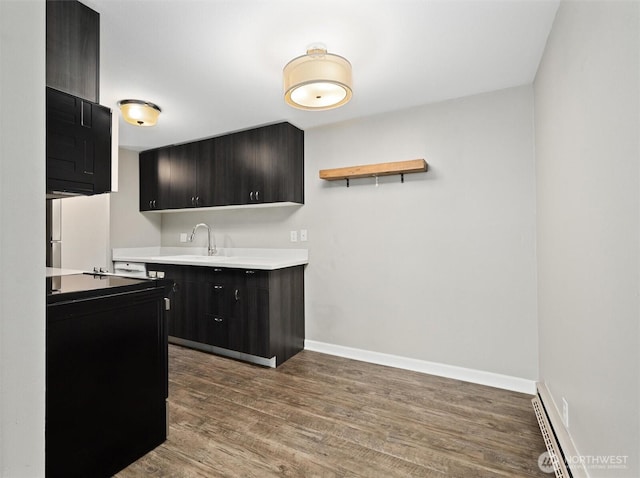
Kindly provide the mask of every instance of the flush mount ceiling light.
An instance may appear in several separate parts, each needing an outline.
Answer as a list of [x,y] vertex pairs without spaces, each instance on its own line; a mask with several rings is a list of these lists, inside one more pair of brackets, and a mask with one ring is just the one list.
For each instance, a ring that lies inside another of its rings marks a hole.
[[285,102],[296,108],[307,110],[325,110],[335,108],[345,104],[352,98],[352,70],[350,62],[341,56],[328,53],[324,45],[317,44],[310,46],[307,50],[307,54],[291,60],[283,69]]
[[161,111],[160,107],[152,103],[140,100],[130,99],[126,99],[118,102],[120,110],[125,121],[136,126],[154,126],[157,122],[158,117]]

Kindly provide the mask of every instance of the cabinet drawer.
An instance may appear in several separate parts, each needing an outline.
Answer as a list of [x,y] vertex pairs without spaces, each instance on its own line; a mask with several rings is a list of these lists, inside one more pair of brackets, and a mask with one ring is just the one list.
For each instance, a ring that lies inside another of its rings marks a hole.
[[204,314],[203,333],[201,337],[201,342],[211,345],[224,348],[229,348],[229,318],[225,317],[220,314],[207,313]]

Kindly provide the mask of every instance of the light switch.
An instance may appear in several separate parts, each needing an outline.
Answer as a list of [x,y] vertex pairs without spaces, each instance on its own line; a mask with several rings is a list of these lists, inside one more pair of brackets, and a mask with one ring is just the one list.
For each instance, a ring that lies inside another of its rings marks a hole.
[[300,241],[302,242],[306,242],[307,240],[307,230],[305,229],[301,229],[300,232]]
[[180,233],[180,241],[181,243],[185,243],[188,242],[187,237],[187,233]]
[[290,241],[293,242],[297,242],[298,238],[297,235],[297,231],[293,230],[295,231],[290,231]]

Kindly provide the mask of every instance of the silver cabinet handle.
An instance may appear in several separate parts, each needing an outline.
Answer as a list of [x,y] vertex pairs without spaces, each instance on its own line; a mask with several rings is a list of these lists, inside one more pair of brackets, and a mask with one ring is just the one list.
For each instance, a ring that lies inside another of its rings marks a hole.
[[200,202],[200,200],[199,196],[196,196],[195,199],[195,205],[198,206],[199,206]]
[[239,290],[237,289],[235,289],[234,296],[236,301],[240,300],[239,299]]
[[248,274],[255,274],[255,271],[251,270],[246,270],[245,273]]
[[191,202],[192,206],[195,206],[196,202],[195,204],[195,198],[193,195],[191,198]]
[[149,202],[149,208],[151,209],[153,206],[153,202],[151,199]]
[[221,285],[215,285],[212,287],[216,290],[220,290],[223,289],[223,286]]
[[259,201],[259,191],[256,191],[255,194],[256,201]]
[[253,201],[254,199],[254,193],[252,190],[250,193],[250,200]]
[[218,317],[214,317],[214,321],[218,322],[222,322],[223,320],[222,318]]

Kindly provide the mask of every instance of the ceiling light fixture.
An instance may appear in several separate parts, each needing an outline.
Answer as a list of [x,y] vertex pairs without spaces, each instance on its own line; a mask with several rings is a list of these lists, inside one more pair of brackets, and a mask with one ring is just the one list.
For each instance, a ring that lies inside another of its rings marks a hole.
[[130,99],[127,99],[117,102],[125,121],[136,126],[153,126],[157,123],[158,117],[161,111],[160,107],[152,103],[140,100]]
[[326,47],[321,44],[314,44],[307,49],[307,54],[291,60],[283,69],[285,102],[296,108],[307,110],[326,110],[338,107],[347,103],[352,98],[352,68],[349,61],[338,55],[327,53]]

